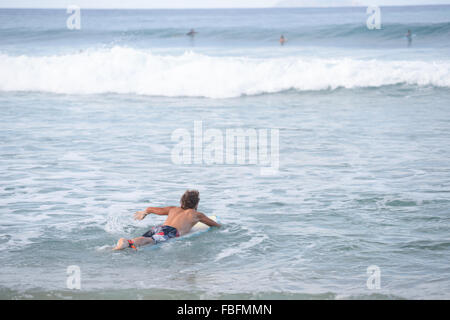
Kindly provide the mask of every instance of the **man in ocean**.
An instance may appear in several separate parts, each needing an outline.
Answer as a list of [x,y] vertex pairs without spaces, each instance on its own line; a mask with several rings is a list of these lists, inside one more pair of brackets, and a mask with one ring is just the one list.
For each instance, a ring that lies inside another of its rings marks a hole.
[[407,40],[408,42],[408,46],[411,46],[412,40],[412,35],[411,30],[408,30],[407,34],[406,35]]
[[186,35],[193,37],[198,33],[199,32],[197,32],[193,29],[191,29]]
[[202,213],[197,211],[198,204],[200,199],[198,190],[187,190],[180,199],[180,207],[171,206],[169,207],[149,207],[144,211],[139,211],[135,213],[134,218],[137,220],[142,220],[149,214],[166,215],[168,216],[166,220],[161,226],[153,227],[142,236],[129,240],[123,238],[119,239],[117,245],[113,250],[120,250],[129,247],[136,249],[140,246],[151,244],[155,244],[166,241],[172,238],[178,237],[187,234],[198,221],[212,227],[220,227],[220,225]]

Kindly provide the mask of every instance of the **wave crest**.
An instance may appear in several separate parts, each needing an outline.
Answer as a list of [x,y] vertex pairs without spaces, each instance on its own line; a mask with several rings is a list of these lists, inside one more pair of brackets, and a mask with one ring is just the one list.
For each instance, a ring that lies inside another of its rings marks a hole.
[[338,88],[347,88],[376,87],[388,85],[405,84],[425,86],[450,87],[450,62],[357,60],[349,58],[329,59],[297,57],[274,58],[216,57],[189,52],[176,56],[153,54],[147,51],[123,47],[115,47],[110,49],[86,51],[68,55],[50,56],[11,56],[0,53],[0,91],[36,91],[71,94],[93,94],[104,93],[137,94],[159,96],[196,96],[214,98],[226,98],[267,93],[274,93],[290,90],[306,91],[315,90],[332,90]]

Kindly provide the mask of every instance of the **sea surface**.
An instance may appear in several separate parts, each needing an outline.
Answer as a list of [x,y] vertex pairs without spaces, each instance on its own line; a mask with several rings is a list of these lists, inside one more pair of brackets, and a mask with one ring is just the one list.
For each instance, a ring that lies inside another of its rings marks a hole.
[[[0,299],[354,299],[450,299],[450,6],[423,6],[419,7],[381,7],[381,29],[368,30],[366,7],[307,9],[296,8],[185,10],[81,10],[81,30],[68,30],[66,10],[0,9]],[[178,163],[173,159],[174,133],[183,130],[194,135],[195,123],[224,134],[229,129],[274,129],[279,131],[279,170],[272,175],[262,175],[259,164]],[[146,207],[177,205],[183,192],[190,187],[200,190],[200,212],[217,215],[222,228],[137,251],[111,252],[111,248],[120,237],[136,237],[163,221],[163,217],[149,215],[144,221],[133,221],[133,213]],[[70,289],[71,270],[69,266],[79,267],[81,289]],[[282,34],[288,40],[283,47],[277,42]],[[197,33],[193,38],[186,35],[193,27]],[[410,42],[405,35],[408,29],[413,33]]]

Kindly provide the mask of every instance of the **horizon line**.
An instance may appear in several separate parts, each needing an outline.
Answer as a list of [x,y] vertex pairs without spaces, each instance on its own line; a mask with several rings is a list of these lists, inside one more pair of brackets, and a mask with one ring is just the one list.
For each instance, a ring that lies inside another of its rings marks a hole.
[[[81,9],[86,10],[212,10],[235,9],[288,9],[299,8],[314,9],[337,8],[364,8],[369,7],[375,5],[364,5],[356,4],[358,5],[316,6],[278,6],[256,7],[185,7],[177,7],[173,8],[157,7],[152,8],[150,7],[109,7],[111,8],[103,7],[87,7],[77,6]],[[393,5],[376,5],[379,7],[418,7],[441,6],[450,6],[450,4],[446,3],[437,3],[433,4],[415,4]],[[53,9],[58,10],[63,9],[67,9],[70,5],[65,6],[57,7],[0,7],[0,9]]]

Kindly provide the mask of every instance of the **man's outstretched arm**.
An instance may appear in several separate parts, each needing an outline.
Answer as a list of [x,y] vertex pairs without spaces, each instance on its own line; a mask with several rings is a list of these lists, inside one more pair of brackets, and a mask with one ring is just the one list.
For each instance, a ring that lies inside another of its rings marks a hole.
[[199,221],[211,227],[219,227],[222,226],[213,220],[209,218],[204,214],[200,212],[197,212],[197,216],[199,219]]
[[142,211],[138,211],[134,214],[134,218],[137,220],[141,220],[145,218],[146,215],[153,213],[153,214],[162,215],[168,215],[170,210],[173,208],[175,208],[174,206],[170,206],[168,207],[148,207],[146,210]]

